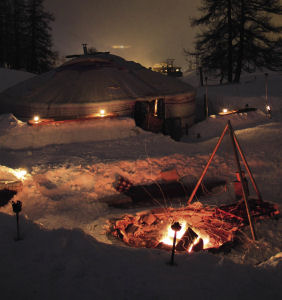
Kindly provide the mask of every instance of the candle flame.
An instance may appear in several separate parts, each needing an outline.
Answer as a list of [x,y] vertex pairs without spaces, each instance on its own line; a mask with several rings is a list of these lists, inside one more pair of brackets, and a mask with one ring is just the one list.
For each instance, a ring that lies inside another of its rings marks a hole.
[[33,119],[35,123],[38,123],[40,119],[40,118],[37,114],[36,117],[35,115]]
[[99,115],[102,117],[106,116],[105,115],[105,111],[106,110],[102,109],[99,111]]

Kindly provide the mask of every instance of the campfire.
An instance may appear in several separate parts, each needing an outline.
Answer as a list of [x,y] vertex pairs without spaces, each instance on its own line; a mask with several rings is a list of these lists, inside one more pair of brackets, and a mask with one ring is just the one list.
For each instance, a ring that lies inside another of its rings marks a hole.
[[[173,223],[178,222],[181,228],[176,234],[176,251],[181,252],[193,253],[202,250],[219,249],[224,245],[228,244],[232,245],[240,228],[248,225],[248,219],[243,202],[217,207],[203,206],[200,202],[196,202],[186,207],[178,208],[163,208],[144,211],[140,212],[135,215],[125,215],[119,218],[109,220],[108,233],[132,247],[159,248],[169,250],[172,248],[175,231],[171,228]],[[249,199],[252,218],[256,221],[279,215],[278,205],[254,199]]]
[[240,221],[236,220],[234,223],[226,222],[222,216],[217,213],[215,209],[208,207],[204,207],[201,203],[197,202],[188,207],[175,209],[176,208],[158,209],[137,213],[135,216],[131,215],[126,215],[120,218],[110,220],[109,233],[120,239],[129,246],[138,247],[154,248],[171,249],[173,244],[174,230],[170,227],[176,221],[181,225],[181,229],[176,233],[176,250],[190,253],[205,249],[214,248],[218,248],[224,244],[233,240],[234,234],[238,229],[240,225]]

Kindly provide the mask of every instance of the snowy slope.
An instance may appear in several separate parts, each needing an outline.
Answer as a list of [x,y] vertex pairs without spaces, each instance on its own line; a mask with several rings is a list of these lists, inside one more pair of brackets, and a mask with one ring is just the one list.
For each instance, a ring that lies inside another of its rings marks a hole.
[[13,86],[20,82],[33,77],[36,75],[34,74],[22,71],[0,68],[0,92],[1,92],[8,88]]
[[[145,184],[160,180],[160,171],[176,169],[184,183],[186,178],[198,178],[206,163],[227,120],[231,120],[264,200],[276,202],[282,207],[281,179],[282,175],[282,75],[269,75],[269,100],[273,108],[273,119],[266,118],[260,101],[264,102],[263,78],[239,85],[209,86],[212,104],[215,110],[221,111],[222,104],[241,107],[248,103],[250,107],[255,106],[259,110],[247,114],[210,118],[193,126],[188,136],[178,143],[165,136],[142,131],[128,120],[105,126],[99,132],[95,123],[75,124],[66,138],[65,132],[70,129],[63,126],[42,129],[29,127],[10,115],[0,116],[0,176],[14,179],[13,169],[26,167],[28,174],[22,189],[13,199],[22,201],[21,226],[23,240],[15,243],[15,222],[10,204],[0,207],[0,257],[1,273],[0,294],[3,299],[183,299],[191,298],[204,299],[252,299],[281,298],[282,266],[281,262],[282,242],[282,225],[280,220],[264,222],[256,225],[258,240],[255,244],[251,242],[243,249],[234,248],[229,254],[214,255],[207,253],[176,255],[177,267],[168,266],[169,253],[158,250],[128,248],[117,243],[105,235],[106,220],[113,216],[137,211],[109,208],[104,200],[109,196],[119,196],[113,186],[117,175],[122,175],[131,179],[134,184]],[[226,136],[206,176],[224,178],[230,183],[234,178],[236,169],[230,142]],[[229,192],[200,198],[201,202],[212,205],[230,202],[233,194]],[[187,199],[180,199],[180,204],[184,206]],[[249,229],[245,228],[244,233],[249,236]]]

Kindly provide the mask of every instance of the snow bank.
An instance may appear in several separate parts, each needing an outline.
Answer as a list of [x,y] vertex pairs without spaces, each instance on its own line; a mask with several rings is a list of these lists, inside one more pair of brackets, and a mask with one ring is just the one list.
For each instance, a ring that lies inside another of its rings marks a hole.
[[17,120],[14,116],[9,114],[10,115],[0,115],[0,126],[3,125],[0,129],[2,130],[2,134],[0,137],[0,148],[16,149],[37,148],[44,147],[48,145],[76,143],[82,143],[92,141],[100,141],[120,139],[138,135],[141,131],[141,129],[136,128],[134,120],[129,118],[121,119],[99,119],[83,121],[62,123],[60,124],[53,124],[34,126],[30,126],[26,123]]
[[237,113],[223,116],[219,115],[214,115],[201,122],[197,123],[189,129],[189,133],[188,136],[184,136],[181,140],[187,142],[198,141],[204,141],[215,137],[219,137],[221,134],[228,121],[230,121],[234,130],[236,130],[253,127],[257,126],[257,124],[263,124],[269,122],[269,120],[264,112],[259,110],[255,111],[251,111],[242,113]]
[[31,78],[35,76],[35,74],[30,73],[22,71],[0,68],[0,92],[1,92],[10,87],[17,84],[18,83],[27,79]]
[[16,225],[14,217],[0,213],[0,237],[1,241],[0,256],[1,270],[3,274],[0,284],[2,299],[85,299],[176,299],[183,300],[188,298],[203,299],[278,299],[281,294],[281,273],[276,272],[266,269],[232,263],[224,258],[220,258],[207,253],[201,253],[190,255],[179,255],[175,257],[176,266],[167,265],[171,254],[165,251],[145,249],[137,249],[103,244],[88,236],[79,230],[45,230],[41,227],[21,217],[20,223],[24,239],[16,243],[13,239]]

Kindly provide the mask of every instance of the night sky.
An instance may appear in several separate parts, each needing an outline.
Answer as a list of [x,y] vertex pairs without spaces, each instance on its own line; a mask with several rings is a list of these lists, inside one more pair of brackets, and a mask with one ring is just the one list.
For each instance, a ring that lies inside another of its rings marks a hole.
[[[185,58],[183,54],[183,49],[192,45],[196,28],[191,29],[190,26],[189,18],[196,15],[200,0],[82,0],[45,0],[45,8],[55,16],[56,20],[53,24],[53,34],[54,48],[59,51],[60,56],[72,54],[82,53],[81,43],[85,42],[90,46],[96,47],[100,51],[108,51],[121,56],[127,59],[136,61],[148,67],[156,63],[163,61],[167,58],[175,58],[178,65],[185,67]],[[115,49],[111,47],[114,45],[124,45],[129,47],[124,49]]]

